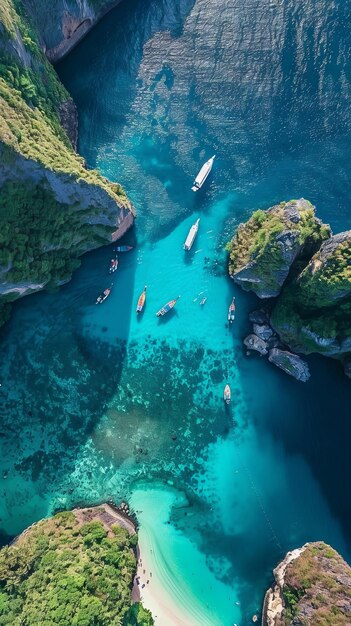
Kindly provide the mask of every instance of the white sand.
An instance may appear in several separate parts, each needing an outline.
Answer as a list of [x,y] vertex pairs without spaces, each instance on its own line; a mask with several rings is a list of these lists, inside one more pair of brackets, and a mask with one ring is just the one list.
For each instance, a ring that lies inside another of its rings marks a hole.
[[[139,534],[139,545],[141,562],[138,566],[139,586],[142,603],[153,613],[156,626],[228,626],[239,621],[240,611],[235,605],[235,598],[232,590],[215,578],[206,565],[205,557],[197,549],[195,545],[172,525],[167,523],[172,506],[181,500],[182,495],[171,489],[155,488],[138,489],[133,495],[131,501],[132,508],[136,511],[140,525]],[[221,618],[218,607],[222,605],[226,616],[230,613],[230,620]]]

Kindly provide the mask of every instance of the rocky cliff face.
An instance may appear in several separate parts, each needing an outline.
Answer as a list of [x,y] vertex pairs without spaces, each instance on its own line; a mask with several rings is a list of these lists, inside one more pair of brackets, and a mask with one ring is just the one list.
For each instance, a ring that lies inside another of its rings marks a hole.
[[279,203],[266,211],[257,210],[246,223],[239,226],[235,235],[228,247],[230,256],[229,265],[229,273],[236,283],[240,284],[245,290],[254,292],[261,298],[270,298],[278,295],[290,271],[292,265],[297,257],[314,252],[324,240],[330,236],[330,229],[315,217],[315,207],[305,199]]
[[[47,285],[54,286],[69,280],[72,272],[79,264],[78,257],[86,251],[118,239],[133,223],[134,210],[120,185],[109,181],[93,170],[87,170],[83,160],[74,150],[77,137],[76,112],[74,104],[40,48],[36,31],[24,13],[19,2],[15,5],[12,0],[4,0],[0,5],[0,134],[0,325],[8,316],[8,303],[19,297],[40,289]],[[49,4],[37,2],[35,6],[50,10]],[[83,10],[84,3],[78,3]]]
[[[229,272],[233,279],[245,289],[253,291],[261,298],[277,297],[270,318],[270,325],[279,336],[282,346],[272,346],[278,348],[284,347],[303,354],[318,353],[343,359],[345,364],[345,372],[349,376],[351,345],[351,231],[332,235],[329,227],[315,217],[315,209],[306,199],[279,204],[266,211],[256,211],[246,223],[241,225],[229,245]],[[270,354],[269,360],[293,375],[294,368],[287,367],[287,357],[275,351]],[[250,349],[262,351],[264,346],[258,345],[255,329],[254,334],[249,336]],[[300,359],[299,368],[303,365],[307,374],[298,380],[308,379],[308,367]]]
[[55,62],[64,57],[101,18],[104,14],[114,6],[118,5],[121,0],[52,0],[48,2],[45,0],[22,0],[28,13],[33,20],[40,34],[42,44],[48,58],[51,62]]
[[327,545],[321,542],[306,544],[301,548],[288,553],[285,558],[274,571],[275,584],[267,591],[264,602],[262,620],[262,626],[348,626],[351,622],[351,569],[337,552]]
[[277,303],[272,315],[272,324],[284,342],[288,343],[292,348],[306,354],[313,352],[319,352],[329,356],[340,356],[345,355],[351,351],[351,230],[334,236],[323,244],[304,269],[291,284],[287,285]]

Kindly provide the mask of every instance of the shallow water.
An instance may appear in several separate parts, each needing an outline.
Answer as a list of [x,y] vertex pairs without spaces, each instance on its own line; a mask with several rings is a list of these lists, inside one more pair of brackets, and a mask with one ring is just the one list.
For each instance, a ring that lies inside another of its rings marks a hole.
[[[247,625],[259,608],[273,568],[286,551],[308,540],[326,539],[351,559],[350,504],[345,492],[348,479],[350,385],[337,364],[320,358],[310,358],[312,378],[306,385],[293,381],[262,359],[243,355],[242,338],[248,329],[247,313],[257,305],[257,299],[240,291],[225,276],[225,244],[236,225],[255,209],[292,197],[309,197],[317,206],[319,215],[337,230],[350,228],[350,185],[348,175],[350,155],[349,63],[349,2],[266,2],[230,0],[165,1],[133,0],[112,11],[59,67],[59,73],[78,104],[80,124],[80,150],[90,166],[123,183],[138,211],[137,227],[125,240],[137,244],[134,252],[122,255],[111,295],[101,308],[93,304],[97,294],[109,283],[108,268],[111,251],[106,248],[87,255],[71,283],[55,294],[40,294],[17,303],[11,322],[2,330],[0,350],[2,481],[0,515],[4,540],[58,507],[128,497],[140,511],[142,528],[150,531],[150,488],[157,486],[160,511],[176,497],[187,503],[168,512],[170,523],[163,533],[164,517],[155,521],[160,571],[170,571],[167,586],[177,601],[189,607],[195,595],[201,623]],[[194,195],[189,189],[200,164],[216,151],[214,170],[202,191]],[[190,255],[181,249],[189,228],[200,217],[199,234]],[[181,294],[173,313],[160,321],[154,316],[160,305]],[[226,312],[233,293],[237,298],[237,320],[231,332],[226,326]],[[139,320],[134,313],[137,297],[147,283],[147,308]],[[230,411],[222,405],[223,386],[229,380],[234,394]],[[190,542],[193,557],[187,568],[186,556]],[[208,300],[202,309],[199,302],[205,294]]]

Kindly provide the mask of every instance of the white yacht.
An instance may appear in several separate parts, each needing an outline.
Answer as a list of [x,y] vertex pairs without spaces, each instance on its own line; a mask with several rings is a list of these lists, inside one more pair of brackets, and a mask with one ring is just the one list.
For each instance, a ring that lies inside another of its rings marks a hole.
[[194,224],[191,227],[185,242],[183,246],[184,250],[190,250],[193,244],[197,234],[199,225],[200,218],[198,218]]
[[199,190],[202,186],[206,180],[212,168],[215,157],[215,155],[213,155],[201,168],[198,174],[195,179],[193,184],[192,189],[195,192]]

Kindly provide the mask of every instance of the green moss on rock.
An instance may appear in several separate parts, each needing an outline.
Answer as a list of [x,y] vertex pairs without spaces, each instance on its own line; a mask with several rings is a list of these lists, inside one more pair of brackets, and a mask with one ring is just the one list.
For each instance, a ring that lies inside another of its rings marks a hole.
[[284,289],[272,313],[271,322],[284,342],[294,349],[304,353],[317,352],[329,355],[345,354],[351,351],[351,230],[334,236],[324,243],[296,279]]
[[322,542],[318,542],[305,545],[297,558],[293,558],[287,565],[282,578],[280,572],[276,577],[278,585],[276,593],[280,592],[283,603],[283,612],[279,610],[268,615],[264,613],[263,626],[348,626],[351,622],[351,569],[337,552]]
[[315,209],[309,201],[303,199],[280,203],[265,211],[256,211],[246,223],[239,226],[235,235],[228,245],[229,257],[229,273],[233,279],[245,289],[253,291],[261,298],[273,297],[277,295],[288,276],[292,266],[296,259],[314,252],[323,241],[330,236],[330,228],[315,217]]
[[[122,235],[132,223],[134,211],[121,186],[106,179],[97,170],[88,170],[83,160],[75,151],[60,121],[63,109],[68,118],[74,106],[68,94],[41,49],[38,36],[20,0],[4,0],[0,7],[0,224],[0,325],[9,315],[9,302],[44,287],[65,282],[79,264],[78,257],[86,251],[110,242]],[[41,7],[49,10],[48,3]]]

